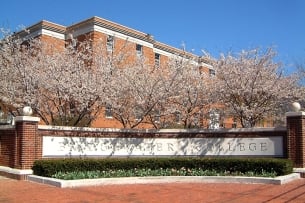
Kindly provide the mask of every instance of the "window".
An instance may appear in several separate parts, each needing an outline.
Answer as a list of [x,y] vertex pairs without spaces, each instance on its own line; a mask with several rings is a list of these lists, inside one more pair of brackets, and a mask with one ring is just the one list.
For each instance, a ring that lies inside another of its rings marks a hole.
[[200,125],[200,113],[196,113],[192,116],[195,117],[193,119],[193,123],[194,127],[199,127]]
[[160,121],[161,113],[159,109],[156,109],[155,111],[154,122],[156,123],[160,123]]
[[77,40],[76,39],[72,39],[71,42],[72,47],[75,49],[77,48],[78,44],[77,45]]
[[160,66],[160,54],[156,53],[155,54],[155,67],[159,68]]
[[107,37],[106,48],[107,46],[107,51],[113,51],[114,45],[114,36],[108,35]]
[[110,104],[106,104],[105,109],[105,117],[108,118],[112,118],[113,117],[112,110],[112,106]]
[[70,112],[69,113],[70,115],[68,116],[74,117],[77,113],[76,105],[75,102],[71,101],[70,100],[69,106]]
[[220,114],[219,110],[215,109],[211,109],[213,110],[210,110],[209,115],[209,129],[219,129],[220,127]]
[[68,41],[68,44],[66,45],[73,47],[71,48],[77,49],[78,48],[77,45],[78,47],[77,39],[76,37],[75,39],[72,33],[69,33],[67,37]]
[[141,108],[142,107],[136,106],[134,110],[135,121],[136,120],[138,121],[142,119],[143,112]]
[[216,74],[215,70],[213,69],[209,69],[209,75],[211,76],[215,76]]
[[175,115],[175,122],[178,124],[182,123],[181,122],[181,113],[182,112],[176,111],[174,115]]
[[136,50],[137,56],[142,56],[143,54],[143,46],[139,44],[136,44]]
[[22,43],[21,45],[22,47],[27,49],[31,47],[31,45],[29,41],[27,40],[23,42]]

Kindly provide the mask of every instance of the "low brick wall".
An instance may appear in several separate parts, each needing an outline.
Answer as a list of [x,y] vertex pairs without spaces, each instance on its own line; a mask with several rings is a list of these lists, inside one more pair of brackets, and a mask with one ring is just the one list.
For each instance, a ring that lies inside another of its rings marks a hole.
[[19,164],[14,161],[17,159],[18,154],[18,150],[16,146],[17,144],[17,137],[14,135],[16,134],[14,126],[4,125],[6,126],[0,126],[0,166],[3,166],[14,167]]
[[305,168],[305,112],[291,112],[286,114],[287,118],[287,128],[262,128],[240,129],[222,129],[216,130],[194,129],[183,129],[143,130],[121,129],[93,128],[62,127],[58,126],[38,126],[39,118],[26,116],[16,117],[14,126],[0,126],[0,166],[7,167],[19,171],[13,173],[24,176],[30,172],[34,161],[40,159],[59,157],[69,157],[76,156],[97,157],[122,156],[126,157],[135,156],[221,156],[282,157],[290,159],[294,162],[294,167],[299,168]]

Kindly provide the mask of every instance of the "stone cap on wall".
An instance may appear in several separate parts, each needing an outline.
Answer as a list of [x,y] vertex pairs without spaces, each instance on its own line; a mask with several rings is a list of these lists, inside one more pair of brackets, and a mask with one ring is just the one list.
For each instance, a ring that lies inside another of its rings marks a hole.
[[286,131],[286,127],[280,127],[248,128],[232,128],[228,129],[224,128],[216,129],[134,129],[112,128],[97,128],[83,127],[61,126],[42,125],[38,125],[38,129],[41,130],[49,130],[70,131],[76,131],[93,132],[114,133],[118,132],[121,133],[240,133],[247,132],[251,133],[256,132],[265,132],[282,131]]
[[304,111],[300,111],[298,112],[288,112],[284,115],[287,117],[292,117],[301,116],[305,116],[305,112]]
[[34,122],[39,122],[40,120],[40,118],[39,117],[25,116],[19,116],[15,117],[15,122],[29,121]]

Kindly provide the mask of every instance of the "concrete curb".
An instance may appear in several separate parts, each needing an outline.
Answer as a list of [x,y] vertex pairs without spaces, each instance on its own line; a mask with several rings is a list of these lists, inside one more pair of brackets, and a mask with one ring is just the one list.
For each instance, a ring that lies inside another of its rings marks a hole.
[[296,173],[291,174],[274,178],[254,177],[228,176],[167,176],[145,177],[134,177],[112,178],[91,179],[73,180],[63,180],[52,178],[43,177],[34,175],[28,175],[28,181],[36,182],[62,188],[82,187],[89,186],[115,185],[132,184],[151,184],[174,183],[233,183],[256,184],[271,184],[280,185],[285,184],[292,181],[300,178],[300,174]]
[[0,172],[12,174],[21,175],[28,175],[33,173],[33,170],[29,169],[22,170],[20,169],[16,169],[4,166],[0,166]]
[[294,168],[293,171],[295,173],[305,173],[305,168]]
[[0,175],[3,176],[14,179],[21,180],[26,180],[28,175],[34,174],[33,173],[33,171],[29,169],[21,170],[23,169],[16,169],[8,167],[2,166],[0,166]]

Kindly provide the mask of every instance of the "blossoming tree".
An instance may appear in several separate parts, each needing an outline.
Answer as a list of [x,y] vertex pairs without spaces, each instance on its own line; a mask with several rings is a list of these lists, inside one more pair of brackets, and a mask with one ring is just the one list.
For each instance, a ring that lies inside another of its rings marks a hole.
[[166,101],[163,105],[167,112],[166,115],[171,115],[172,119],[166,120],[168,127],[172,127],[179,126],[183,128],[202,127],[203,123],[203,116],[204,118],[206,113],[205,108],[211,103],[212,93],[212,82],[213,82],[207,73],[199,69],[198,65],[194,64],[194,60],[183,58],[178,59],[173,59],[168,65],[171,72],[172,78],[172,82],[170,90],[169,95]]
[[93,43],[90,39],[80,42],[75,38],[71,44],[67,43],[65,47],[59,50],[51,44],[45,43],[38,38],[34,39],[21,40],[7,31],[1,41],[0,60],[1,70],[0,79],[1,86],[0,90],[1,98],[1,103],[5,104],[7,110],[15,115],[19,114],[19,109],[26,105],[31,106],[36,114],[47,124],[56,125],[89,126],[106,105],[111,106],[112,116],[125,128],[133,128],[145,123],[156,128],[165,127],[168,120],[174,113],[179,111],[186,128],[194,124],[192,116],[201,109],[203,84],[201,80],[203,75],[199,74],[199,70],[187,60],[182,63],[177,63],[178,59],[171,60],[163,67],[156,67],[144,57],[134,57],[128,50],[130,45],[128,41],[116,51],[109,51],[102,41]]
[[151,123],[148,117],[149,115],[154,117],[153,113],[156,108],[166,95],[164,83],[164,77],[161,73],[162,71],[153,70],[150,66],[140,62],[132,66],[126,67],[119,69],[114,70],[113,74],[113,78],[110,82],[109,86],[110,90],[107,95],[107,103],[111,105],[113,116],[116,120],[120,122],[124,128],[134,128],[143,123]]
[[264,50],[256,49],[243,51],[236,55],[230,53],[226,55],[222,55],[219,60],[215,61],[214,68],[215,66],[217,77],[216,76],[217,82],[215,93],[221,102],[225,105],[229,115],[231,115],[240,123],[242,127],[253,127],[262,119],[275,115],[284,106],[289,102],[299,99],[299,88],[297,85],[297,78],[291,74],[290,76],[283,74],[280,64],[276,63],[274,59],[276,55],[275,51],[271,48]]
[[39,38],[27,40],[25,44],[23,39],[19,39],[12,35],[7,35],[2,39],[0,52],[1,78],[1,101],[7,107],[11,107],[7,110],[16,115],[20,107],[27,105],[31,106],[36,114],[47,124],[57,125],[88,126],[95,119],[95,115],[100,111],[103,95],[103,89],[105,86],[103,78],[109,72],[103,71],[104,65],[97,68],[91,65],[93,60],[93,54],[92,47],[89,42],[80,43],[77,48],[69,46],[60,50],[58,50],[50,44],[42,43]]

